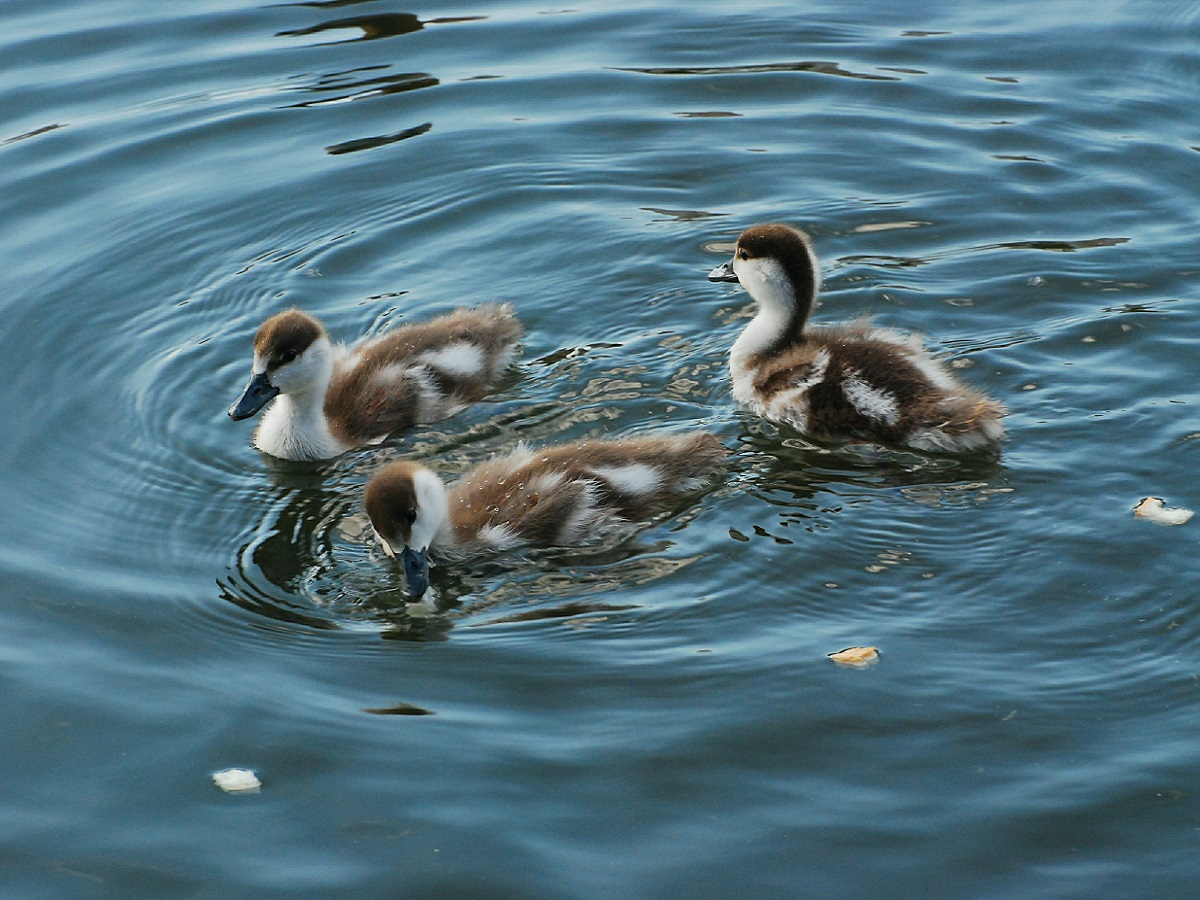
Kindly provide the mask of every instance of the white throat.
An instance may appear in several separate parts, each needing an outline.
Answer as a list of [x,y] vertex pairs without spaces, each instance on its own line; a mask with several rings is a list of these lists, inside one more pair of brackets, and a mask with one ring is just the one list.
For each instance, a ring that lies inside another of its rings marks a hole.
[[431,470],[422,467],[415,470],[413,476],[413,485],[416,495],[417,516],[412,526],[410,542],[409,546],[416,551],[426,550],[432,545],[449,543],[452,539],[448,491],[441,479]]
[[774,259],[761,258],[748,260],[734,259],[734,269],[740,282],[755,300],[758,308],[757,314],[734,343],[731,352],[731,366],[741,368],[751,356],[761,352],[782,337],[793,324],[797,306],[797,297],[792,283],[783,267]]
[[[349,448],[335,439],[329,429],[324,410],[324,400],[333,371],[335,350],[327,338],[320,338],[309,347],[300,358],[272,374],[272,383],[281,391],[264,414],[262,421],[255,434],[255,445],[264,452],[287,459],[324,459],[339,455]],[[255,359],[255,371],[259,371],[261,360]]]

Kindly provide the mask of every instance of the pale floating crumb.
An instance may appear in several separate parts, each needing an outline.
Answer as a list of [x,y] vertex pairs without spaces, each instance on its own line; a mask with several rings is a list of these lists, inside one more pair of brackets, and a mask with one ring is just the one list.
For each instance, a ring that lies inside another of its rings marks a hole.
[[1033,383],[1028,383],[1030,384],[1023,385],[1021,389],[1024,391],[1032,391],[1037,389],[1037,385]]
[[1145,497],[1133,509],[1135,517],[1142,518],[1159,525],[1181,525],[1189,521],[1194,515],[1193,511],[1182,507],[1172,508],[1167,508],[1161,498],[1153,497]]
[[1080,342],[1087,343],[1096,343],[1096,338],[1091,335],[1087,335],[1082,338]]
[[212,777],[215,784],[225,792],[237,794],[248,793],[257,793],[261,789],[262,783],[251,770],[232,768],[214,773]]
[[971,368],[974,364],[972,360],[965,358],[961,358],[951,361],[950,365],[952,368],[959,369]]
[[886,571],[888,567],[882,564],[872,564],[864,567],[866,572],[874,574]]
[[855,646],[833,653],[827,654],[832,661],[841,665],[852,666],[865,666],[875,664],[879,659],[879,651],[874,647]]

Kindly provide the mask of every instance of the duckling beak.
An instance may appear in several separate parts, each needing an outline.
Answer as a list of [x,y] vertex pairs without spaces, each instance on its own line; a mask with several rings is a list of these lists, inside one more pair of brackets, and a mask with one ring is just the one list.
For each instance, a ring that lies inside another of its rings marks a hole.
[[426,592],[429,586],[429,563],[427,549],[418,551],[414,550],[406,545],[399,555],[405,574],[408,586],[408,594],[407,599],[414,602],[420,600]]
[[732,260],[711,270],[707,277],[711,282],[721,282],[740,283],[739,279],[734,270]]
[[248,418],[254,415],[270,400],[279,393],[279,389],[270,384],[268,375],[264,372],[253,375],[240,397],[228,410],[228,414],[233,420],[238,421]]

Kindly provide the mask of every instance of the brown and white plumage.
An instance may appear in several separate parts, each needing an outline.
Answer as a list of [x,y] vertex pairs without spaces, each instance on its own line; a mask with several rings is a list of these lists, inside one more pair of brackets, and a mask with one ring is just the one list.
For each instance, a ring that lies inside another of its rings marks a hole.
[[228,414],[236,420],[249,418],[275,397],[254,436],[255,447],[271,455],[292,460],[330,459],[357,446],[378,442],[394,432],[442,419],[486,395],[513,357],[522,329],[509,305],[488,305],[458,310],[425,323],[405,325],[351,347],[332,343],[321,323],[309,314],[293,309],[267,319],[255,335],[252,379]]
[[968,386],[923,347],[920,337],[873,325],[867,320],[833,326],[805,327],[820,284],[817,261],[805,235],[781,223],[748,227],[739,237],[733,259],[709,273],[709,280],[739,282],[754,298],[759,312],[733,344],[729,363],[735,401],[748,410],[822,440],[869,440],[929,451],[961,452],[993,445],[1003,438],[1001,405]]
[[422,597],[428,585],[428,552],[454,559],[523,546],[543,547],[576,544],[612,523],[641,519],[674,496],[700,488],[720,466],[726,452],[714,434],[701,433],[656,435],[613,440],[588,440],[537,450],[521,445],[511,453],[491,459],[467,473],[449,490],[435,473],[420,464],[400,461],[387,464],[366,486],[365,509],[386,551],[402,560],[413,598]]

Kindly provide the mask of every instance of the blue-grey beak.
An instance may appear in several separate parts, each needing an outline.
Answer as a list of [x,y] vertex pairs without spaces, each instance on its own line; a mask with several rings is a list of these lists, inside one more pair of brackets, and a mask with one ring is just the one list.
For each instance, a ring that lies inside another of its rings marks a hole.
[[722,282],[741,283],[733,268],[733,262],[732,260],[711,270],[707,277],[711,282]]
[[268,375],[264,372],[253,375],[240,397],[228,410],[228,414],[233,420],[238,421],[248,418],[256,414],[265,404],[279,393],[279,389],[270,384]]
[[400,552],[399,557],[403,567],[408,587],[408,599],[415,602],[420,600],[426,592],[429,586],[429,563],[427,550],[416,551],[406,545]]

